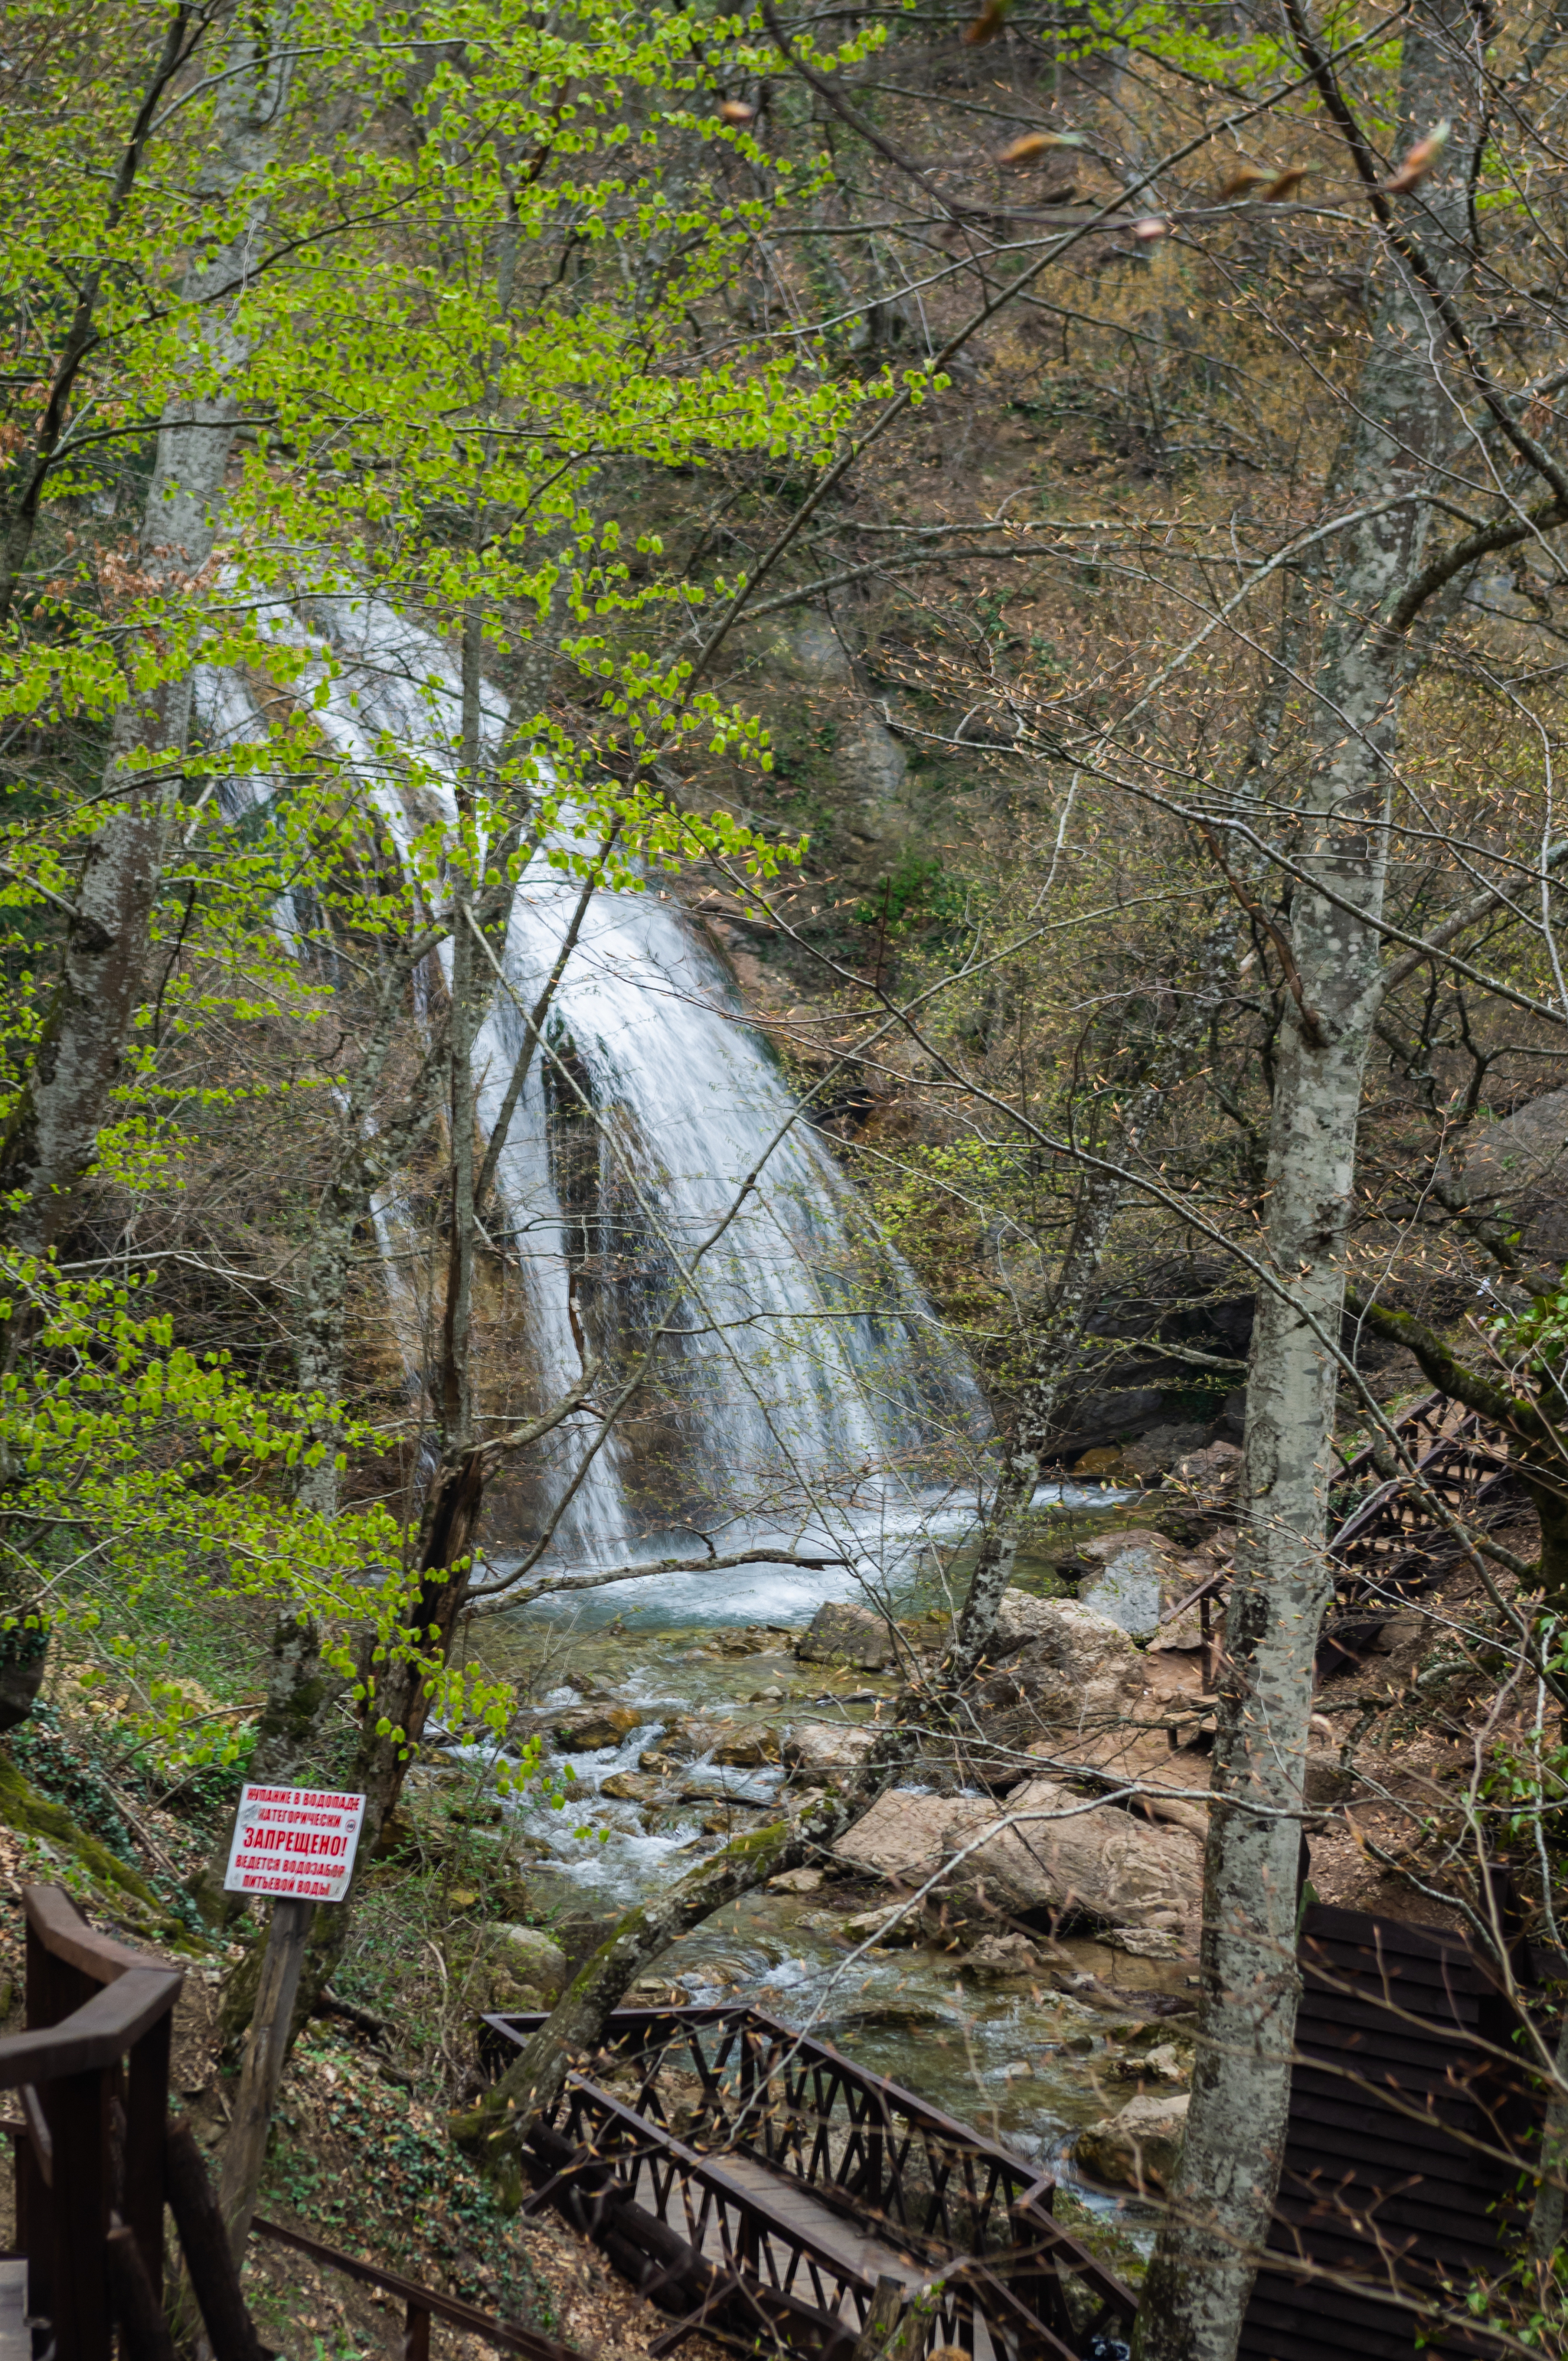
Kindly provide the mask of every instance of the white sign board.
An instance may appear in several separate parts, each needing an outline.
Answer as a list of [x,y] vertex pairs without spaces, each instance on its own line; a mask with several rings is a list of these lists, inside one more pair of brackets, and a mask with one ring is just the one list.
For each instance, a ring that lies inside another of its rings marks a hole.
[[325,1902],[340,1902],[346,1894],[365,1807],[365,1795],[248,1784],[243,1787],[225,1883],[225,1890]]

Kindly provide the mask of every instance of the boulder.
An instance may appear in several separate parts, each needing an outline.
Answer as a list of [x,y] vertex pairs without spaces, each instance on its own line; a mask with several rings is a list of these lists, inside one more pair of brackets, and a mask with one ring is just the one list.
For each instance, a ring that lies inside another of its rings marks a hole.
[[1177,1961],[1195,1956],[1177,1933],[1167,1928],[1117,1927],[1106,1930],[1102,1938],[1112,1947],[1137,1958],[1159,1961]]
[[746,1627],[721,1632],[714,1644],[716,1653],[727,1656],[741,1656],[777,1652],[777,1637],[765,1627]]
[[1133,2070],[1160,2082],[1185,2089],[1190,2080],[1192,2051],[1174,2041],[1166,2041],[1148,2048],[1134,2064]]
[[564,1715],[552,1728],[551,1736],[556,1748],[569,1752],[597,1752],[619,1746],[648,1719],[642,1711],[628,1707],[595,1706]]
[[543,1930],[517,1924],[496,1923],[486,1929],[487,1982],[491,2009],[522,2011],[553,2006],[568,1981],[568,1961],[560,1945]]
[[791,1894],[810,1894],[818,1890],[825,1882],[825,1871],[815,1866],[803,1866],[771,1878],[768,1882],[769,1890]]
[[1464,1153],[1462,1173],[1453,1182],[1458,1201],[1501,1218],[1509,1226],[1523,1230],[1528,1251],[1558,1259],[1568,1253],[1568,1089],[1546,1093],[1488,1127],[1475,1130]]
[[923,1930],[918,1913],[909,1909],[894,1917],[885,1905],[845,1917],[836,1922],[835,1930],[856,1944],[868,1942],[885,1947],[912,1945],[919,1939]]
[[674,1769],[702,1758],[726,1733],[720,1725],[676,1719],[665,1723],[655,1744],[640,1754],[637,1766],[642,1773],[666,1776]]
[[804,1662],[844,1662],[862,1670],[876,1671],[890,1668],[896,1659],[893,1637],[884,1620],[869,1609],[852,1603],[828,1602],[820,1607],[796,1644],[796,1656]]
[[[1002,1602],[993,1653],[1000,1660],[974,1697],[983,1732],[1000,1744],[1023,1745],[1042,1730],[1081,1733],[1121,1719],[1145,1682],[1141,1657],[1125,1629],[1081,1600],[1039,1598],[1010,1589]],[[1022,1718],[1000,1727],[988,1719],[1007,1714],[1010,1708],[1024,1708]]]
[[1187,2094],[1143,2093],[1129,2102],[1115,2114],[1080,2131],[1074,2147],[1074,2160],[1091,2179],[1150,2195],[1169,2190],[1179,2166],[1190,2100]]
[[1129,1472],[1146,1482],[1169,1472],[1182,1456],[1203,1444],[1209,1429],[1193,1422],[1168,1422],[1150,1426],[1124,1449],[1124,1462]]
[[1234,1498],[1244,1455],[1242,1448],[1228,1440],[1217,1439],[1183,1457],[1173,1471],[1179,1485],[1208,1505],[1226,1504]]
[[747,1769],[759,1768],[777,1763],[780,1758],[779,1731],[772,1727],[751,1727],[734,1730],[722,1737],[713,1750],[712,1760],[718,1765]]
[[[1196,1930],[1201,1907],[1201,1847],[1186,1829],[1151,1827],[1109,1804],[1085,1812],[1081,1799],[1054,1781],[1037,1778],[1014,1792],[1004,1813],[987,1799],[916,1795],[891,1789],[838,1844],[839,1858],[905,1885],[924,1883],[976,1838],[982,1841],[954,1867],[943,1891],[1013,1916],[1042,1909],[1116,1927]],[[1040,1815],[1017,1826],[1008,1825],[1020,1812]]]
[[966,1974],[983,1981],[1037,1974],[1042,1967],[1041,1954],[1022,1934],[993,1934],[985,1935],[966,1955],[963,1965]]
[[1004,1659],[1030,1643],[1043,1648],[1053,1664],[1075,1685],[1113,1677],[1120,1683],[1137,1669],[1138,1653],[1123,1627],[1079,1599],[1039,1598],[1015,1587],[1005,1591],[999,1609],[992,1655]]
[[1150,1529],[1136,1528],[1093,1537],[1077,1554],[1095,1570],[1080,1583],[1079,1602],[1137,1639],[1151,1639],[1158,1630],[1162,1603],[1162,1587],[1171,1554],[1170,1545],[1163,1535]]
[[857,1767],[868,1757],[878,1732],[870,1725],[815,1721],[795,1726],[785,1734],[782,1749],[782,1761],[793,1769],[814,1774],[840,1773]]

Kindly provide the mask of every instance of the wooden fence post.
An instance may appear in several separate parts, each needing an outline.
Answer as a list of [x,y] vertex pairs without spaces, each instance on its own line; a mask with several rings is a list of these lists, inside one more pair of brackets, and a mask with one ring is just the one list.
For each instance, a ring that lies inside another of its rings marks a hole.
[[126,2227],[135,2239],[148,2286],[161,2294],[164,2279],[165,2145],[167,2137],[172,2019],[171,2011],[158,2020],[129,2050],[126,2079],[124,2194],[120,2208]]
[[239,2091],[233,2126],[225,2147],[218,2202],[237,2259],[243,2252],[255,2210],[269,2135],[281,2074],[304,1953],[316,1905],[308,1900],[280,1898],[274,1901],[256,2003],[244,2049]]
[[53,2145],[53,2184],[50,2192],[52,2323],[57,2361],[111,2361],[112,2327],[105,2268],[105,2243],[109,2230],[110,2072],[100,2068],[51,2081],[42,2095]]

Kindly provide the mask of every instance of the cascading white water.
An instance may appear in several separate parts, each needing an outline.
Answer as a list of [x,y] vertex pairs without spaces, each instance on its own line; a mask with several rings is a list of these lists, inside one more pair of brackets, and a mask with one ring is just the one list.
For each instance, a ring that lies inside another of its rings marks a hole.
[[[498,1166],[505,1235],[524,1293],[528,1356],[542,1403],[576,1380],[590,1346],[615,1367],[663,1317],[682,1332],[663,1346],[659,1370],[663,1460],[652,1498],[636,1444],[617,1430],[593,1457],[562,1520],[551,1554],[579,1564],[619,1559],[663,1522],[844,1530],[913,1497],[933,1476],[932,1458],[972,1449],[987,1424],[974,1378],[823,1144],[802,1121],[771,1050],[747,1024],[733,981],[675,903],[657,890],[595,895]],[[323,691],[316,725],[372,792],[397,841],[407,845],[413,827],[388,748],[415,764],[450,818],[461,709],[457,674],[438,640],[375,599],[317,598],[279,622],[279,635],[312,655],[295,695]],[[578,889],[539,858],[519,882],[504,953],[510,993],[498,990],[477,1046],[481,1120],[492,1128],[526,1032],[523,1018],[556,958]],[[210,737],[255,738],[262,725],[247,683],[229,674],[204,682],[201,706]],[[757,1184],[683,1292],[675,1274],[730,1209],[740,1183],[761,1164]],[[585,1441],[570,1427],[554,1441],[548,1491],[559,1497],[580,1471]],[[506,713],[488,697],[482,728],[493,751]]]

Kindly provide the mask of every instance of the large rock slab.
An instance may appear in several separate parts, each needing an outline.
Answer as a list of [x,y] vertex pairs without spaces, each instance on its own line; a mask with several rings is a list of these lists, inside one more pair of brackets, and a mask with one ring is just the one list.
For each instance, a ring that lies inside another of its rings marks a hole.
[[1058,1783],[1042,1777],[1015,1789],[1004,1810],[982,1798],[928,1796],[894,1789],[884,1795],[836,1848],[841,1860],[906,1886],[922,1884],[946,1870],[939,1891],[1012,1916],[1041,1909],[1112,1927],[1189,1932],[1200,1925],[1202,1847],[1187,1828],[1144,1824],[1109,1803],[1086,1811],[1083,1800]]
[[1082,2130],[1074,2144],[1074,2157],[1080,2169],[1093,2180],[1154,2196],[1169,2190],[1179,2164],[1190,2097],[1160,2093],[1143,2094],[1132,2100],[1115,2114]]
[[838,1773],[858,1767],[869,1755],[879,1733],[870,1725],[813,1721],[795,1726],[784,1734],[781,1758],[789,1768],[814,1774]]
[[1118,1927],[1196,1929],[1201,1916],[1202,1847],[1188,1829],[1146,1824],[1110,1804],[1085,1812],[1082,1799],[1052,1779],[1038,1779],[1021,1786],[1008,1798],[1006,1825],[962,1863],[956,1875],[981,1898],[1014,1914],[1042,1908]]
[[1162,1607],[1162,1587],[1172,1554],[1169,1543],[1155,1530],[1135,1528],[1095,1536],[1080,1547],[1079,1554],[1094,1571],[1080,1584],[1079,1602],[1113,1623],[1134,1639],[1150,1639],[1157,1632]]
[[866,1671],[885,1670],[895,1662],[895,1647],[887,1622],[871,1610],[856,1604],[828,1602],[820,1607],[796,1644],[795,1654],[804,1662],[843,1662]]
[[885,1792],[859,1823],[841,1839],[835,1851],[842,1861],[905,1886],[924,1883],[974,1829],[995,1824],[1000,1816],[996,1806],[986,1798],[944,1796],[896,1788]]

